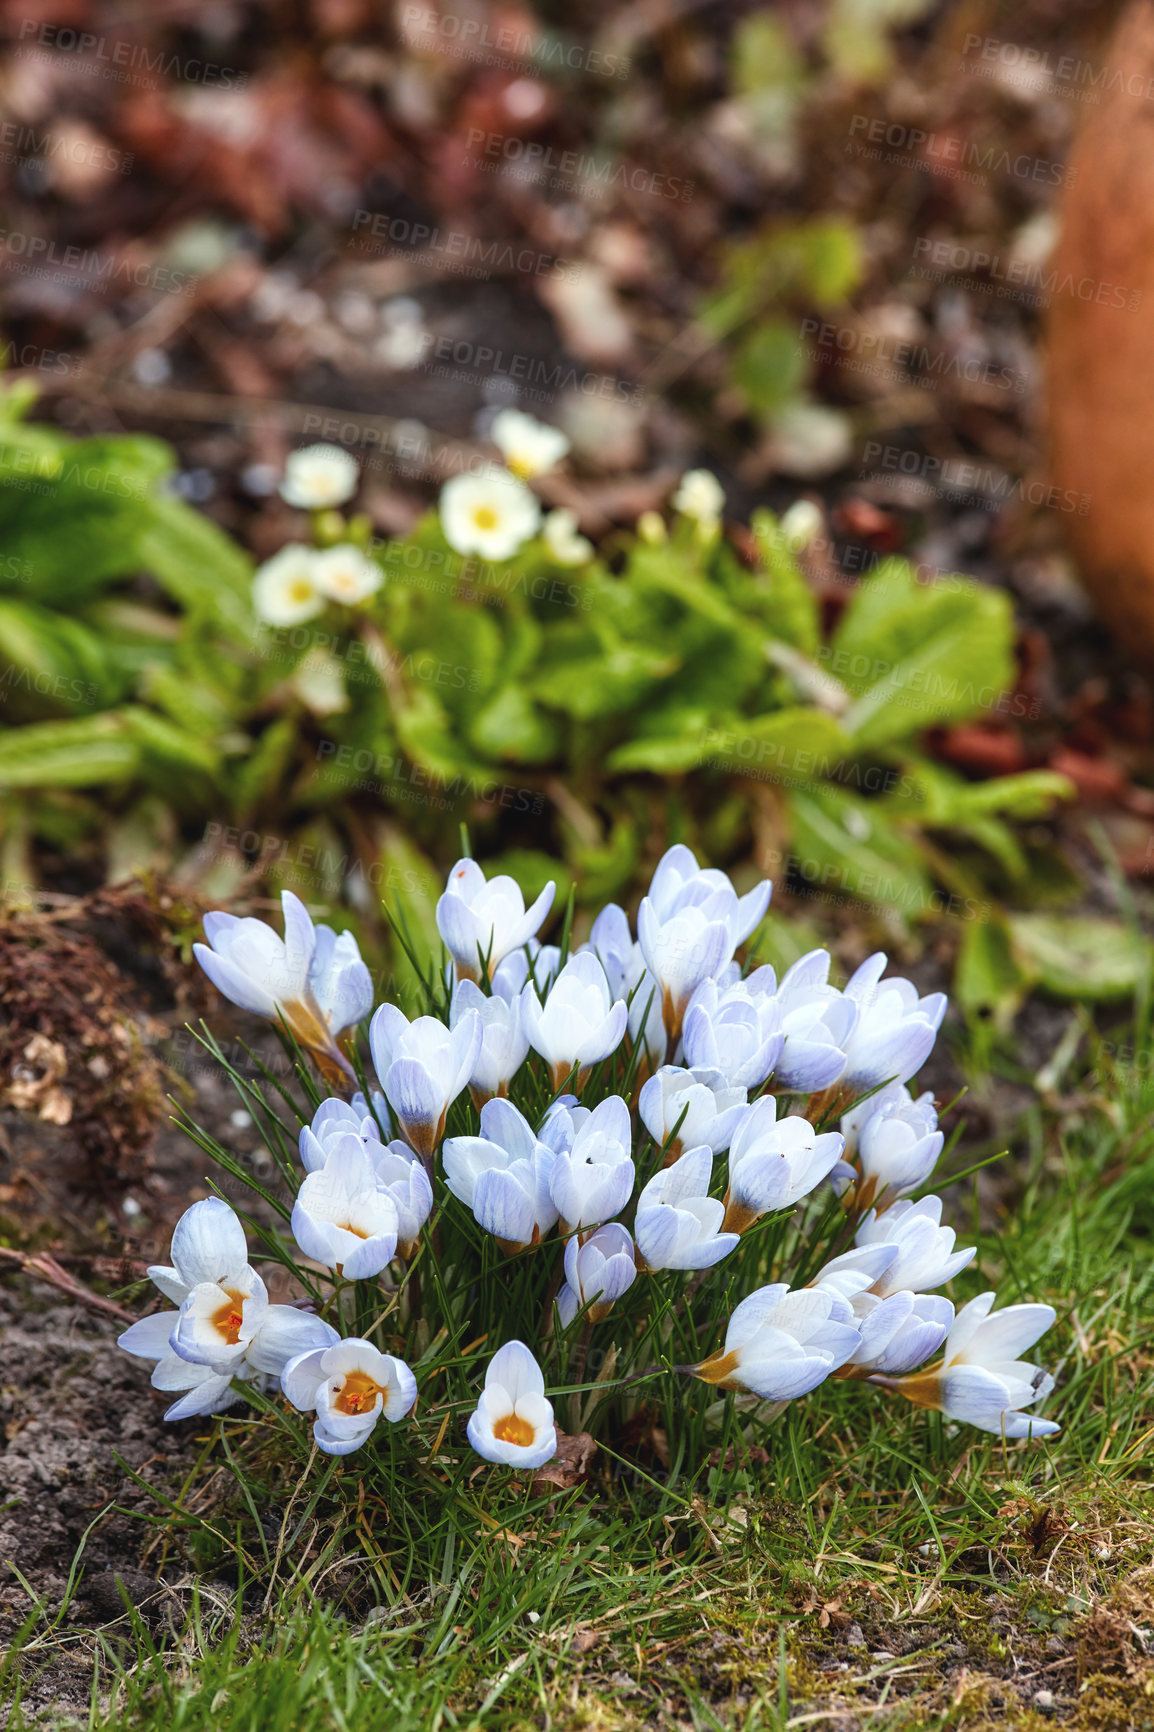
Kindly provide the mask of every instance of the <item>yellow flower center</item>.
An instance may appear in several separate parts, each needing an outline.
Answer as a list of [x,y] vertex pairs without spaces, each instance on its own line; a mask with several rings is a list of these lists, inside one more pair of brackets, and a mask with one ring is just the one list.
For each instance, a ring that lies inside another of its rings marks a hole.
[[494,1436],[501,1441],[505,1441],[520,1447],[528,1447],[533,1443],[535,1434],[533,1425],[513,1412],[499,1419],[494,1426]]
[[506,465],[512,474],[523,480],[531,479],[535,472],[535,465],[529,457],[510,455],[506,457]]
[[498,515],[492,507],[486,506],[476,507],[474,514],[474,522],[477,528],[484,530],[490,530],[496,527],[498,522]]
[[337,1410],[350,1415],[358,1415],[372,1407],[378,1395],[383,1395],[384,1391],[367,1373],[355,1371],[346,1375],[345,1382],[334,1404]]
[[243,1297],[226,1289],[228,1297],[223,1305],[212,1315],[211,1322],[229,1346],[237,1345],[243,1321]]
[[305,579],[296,579],[292,584],[289,592],[291,600],[300,603],[310,601],[313,592],[311,586]]

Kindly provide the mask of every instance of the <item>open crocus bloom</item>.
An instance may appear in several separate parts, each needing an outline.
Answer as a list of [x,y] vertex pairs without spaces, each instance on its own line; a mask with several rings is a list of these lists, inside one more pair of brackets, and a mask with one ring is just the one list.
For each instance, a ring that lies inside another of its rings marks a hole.
[[922,1292],[943,1285],[973,1260],[977,1248],[954,1251],[956,1235],[953,1229],[941,1226],[942,1199],[931,1195],[914,1204],[903,1199],[879,1215],[871,1211],[858,1229],[854,1240],[858,1246],[888,1243],[898,1246],[897,1254],[872,1290],[881,1298],[903,1290]]
[[582,1244],[576,1234],[566,1242],[564,1262],[566,1280],[557,1299],[558,1312],[563,1326],[567,1328],[582,1308],[588,1305],[587,1317],[591,1323],[603,1320],[616,1300],[626,1292],[637,1276],[632,1236],[620,1223],[610,1222],[597,1229]]
[[556,1103],[541,1128],[541,1140],[556,1152],[550,1190],[566,1233],[608,1221],[625,1207],[632,1193],[636,1171],[631,1156],[631,1131],[628,1107],[620,1096],[609,1096],[591,1111]]
[[447,1138],[443,1151],[445,1181],[453,1195],[471,1209],[479,1225],[495,1236],[504,1251],[511,1253],[537,1243],[557,1221],[557,1210],[549,1190],[555,1159],[554,1150],[538,1139],[522,1114],[508,1101],[497,1098],[489,1100],[480,1112],[480,1135]]
[[493,980],[493,993],[487,997],[472,980],[462,979],[454,988],[450,1011],[450,1027],[454,1029],[469,1010],[475,1011],[482,1022],[482,1041],[476,1062],[469,1079],[469,1086],[475,1103],[479,1105],[492,1096],[506,1096],[509,1082],[527,1058],[529,1042],[522,1011],[522,991],[513,991],[509,974],[496,970]]
[[289,453],[280,492],[288,504],[301,509],[331,509],[347,501],[357,488],[358,470],[355,458],[341,447],[320,443]]
[[683,1034],[685,1060],[691,1068],[707,1067],[722,1070],[731,1084],[747,1089],[759,1087],[772,1074],[781,1055],[785,1039],[776,992],[776,978],[772,968],[761,967],[746,978],[724,986],[714,979],[703,981],[694,994],[685,1015]]
[[476,1065],[484,1033],[478,1012],[467,1009],[452,1030],[432,1016],[422,1016],[410,1022],[396,1006],[386,1003],[377,1010],[370,1025],[370,1044],[375,1070],[398,1123],[408,1141],[430,1167],[437,1143],[443,1133],[446,1110],[463,1090]]
[[330,1455],[348,1455],[365,1444],[380,1417],[394,1424],[411,1412],[417,1397],[417,1383],[410,1368],[400,1359],[382,1352],[365,1339],[353,1337],[301,1354],[290,1361],[283,1372],[282,1385],[286,1397],[301,1411],[316,1411],[313,1435],[319,1449]]
[[522,480],[529,480],[544,473],[561,461],[570,449],[570,441],[563,432],[515,408],[507,408],[500,411],[492,421],[491,435],[510,471]]
[[765,1213],[791,1208],[831,1173],[841,1154],[844,1142],[839,1132],[819,1133],[806,1119],[792,1115],[777,1121],[775,1097],[766,1094],[744,1112],[734,1132],[730,1147],[725,1223],[727,1230],[742,1233]]
[[380,1273],[396,1254],[399,1231],[398,1211],[390,1193],[379,1182],[375,1166],[361,1138],[350,1133],[334,1137],[329,1144],[324,1166],[306,1175],[294,1204],[291,1221],[293,1235],[302,1251],[317,1262],[342,1271],[347,1279],[367,1279]]
[[863,962],[846,985],[845,996],[859,1007],[859,1016],[847,1049],[846,1067],[842,1079],[843,1088],[859,1093],[890,1080],[907,1081],[923,1064],[933,1045],[947,1005],[946,995],[937,992],[921,999],[911,982],[898,978],[883,981],[881,977],[889,959],[880,951]]
[[552,1406],[544,1394],[544,1376],[531,1351],[521,1342],[514,1339],[500,1348],[488,1365],[484,1387],[476,1409],[467,1422],[467,1435],[472,1448],[486,1460],[523,1469],[536,1469],[555,1456],[557,1444]]
[[721,1070],[702,1068],[691,1070],[665,1064],[641,1088],[638,1105],[639,1115],[659,1148],[670,1140],[665,1164],[672,1162],[687,1148],[707,1145],[714,1154],[726,1149],[746,1107],[746,1088],[730,1085]]
[[808,1393],[850,1358],[861,1342],[849,1303],[830,1287],[817,1287],[791,1291],[786,1284],[764,1286],[740,1303],[731,1316],[723,1349],[696,1367],[698,1378],[731,1390],[747,1390],[767,1400],[790,1400]]
[[739,1243],[739,1234],[722,1231],[725,1208],[720,1201],[708,1196],[713,1158],[708,1145],[689,1150],[671,1166],[658,1172],[645,1186],[638,1200],[634,1230],[638,1249],[650,1269],[696,1270],[710,1267],[732,1251]]
[[527,911],[520,886],[509,876],[499,875],[488,881],[475,860],[465,857],[454,865],[436,909],[437,928],[454,962],[458,978],[476,981],[487,968],[489,979],[504,958],[536,936],[553,903],[556,885],[550,881]]
[[774,1075],[774,1087],[805,1093],[819,1092],[839,1081],[846,1067],[846,1050],[859,1015],[859,1006],[827,983],[831,958],[825,950],[816,950],[799,959],[784,976],[777,990],[785,1042]]
[[1028,1348],[1050,1327],[1056,1315],[1052,1307],[1041,1304],[1012,1305],[991,1316],[995,1293],[987,1292],[971,1301],[959,1311],[947,1338],[941,1363],[928,1371],[898,1380],[894,1386],[914,1404],[937,1409],[949,1417],[1006,1438],[1045,1437],[1061,1429],[1054,1422],[1019,1411],[1050,1394],[1055,1380],[1040,1368],[1016,1357]]
[[549,1064],[554,1088],[560,1088],[574,1066],[577,1070],[579,1088],[592,1065],[607,1057],[621,1043],[627,1024],[627,1007],[623,1000],[612,1001],[603,966],[595,956],[587,952],[571,956],[549,990],[544,1007],[533,989],[526,992],[521,1010],[530,1044]]
[[919,1188],[932,1173],[944,1143],[943,1134],[937,1130],[937,1115],[929,1091],[913,1101],[904,1085],[897,1082],[862,1104],[876,1108],[858,1119],[855,1125],[859,1173],[846,1163],[838,1166],[832,1178],[840,1191],[850,1184],[855,1186],[852,1202],[856,1211],[873,1207],[882,1212],[898,1199]]
[[338,935],[325,925],[315,926],[301,900],[288,890],[281,892],[285,929],[283,940],[263,921],[217,911],[205,915],[204,928],[208,943],[192,947],[202,968],[219,991],[241,1008],[277,1021],[281,1016],[294,1037],[315,1055],[322,1069],[340,1083],[353,1073],[337,1044],[343,1033],[367,1016],[372,1006],[372,980],[351,933]]

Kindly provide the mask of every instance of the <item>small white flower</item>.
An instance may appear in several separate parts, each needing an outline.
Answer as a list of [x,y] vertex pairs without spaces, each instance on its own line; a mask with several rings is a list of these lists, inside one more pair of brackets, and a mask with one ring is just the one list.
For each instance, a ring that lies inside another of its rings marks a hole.
[[742,1114],[731,1139],[725,1225],[730,1231],[743,1232],[765,1213],[788,1209],[810,1193],[834,1168],[844,1147],[840,1132],[818,1133],[810,1122],[797,1115],[776,1119],[776,1099],[770,1094],[760,1098]]
[[326,600],[317,586],[314,551],[303,544],[289,544],[259,566],[253,579],[253,606],[258,618],[273,626],[286,627],[298,625],[314,617],[323,610]]
[[838,1191],[854,1185],[853,1207],[858,1210],[870,1207],[884,1212],[893,1202],[919,1188],[932,1174],[943,1146],[944,1136],[938,1129],[932,1094],[927,1091],[915,1101],[901,1083],[894,1083],[860,1103],[856,1109],[842,1118],[843,1134],[848,1126],[856,1146],[858,1170],[842,1162],[831,1176]]
[[632,1236],[619,1222],[609,1222],[597,1229],[582,1242],[575,1233],[566,1242],[564,1260],[566,1282],[558,1296],[557,1305],[562,1324],[567,1329],[582,1308],[588,1305],[587,1319],[594,1323],[603,1320],[613,1305],[633,1284],[637,1273]]
[[577,532],[578,519],[576,512],[568,508],[557,508],[547,513],[542,526],[542,535],[548,551],[557,563],[567,567],[576,567],[587,563],[592,559],[595,550],[591,541]]
[[692,1068],[709,1067],[722,1071],[732,1084],[747,1089],[759,1087],[773,1073],[785,1044],[780,1005],[776,995],[776,978],[772,968],[761,967],[744,979],[725,985],[712,978],[702,982],[693,995],[685,1016],[683,1032],[685,1060]]
[[492,995],[487,997],[474,982],[466,979],[459,981],[453,992],[450,1011],[450,1027],[454,1029],[468,1010],[475,1010],[482,1022],[482,1043],[469,1083],[475,1104],[481,1105],[492,1096],[506,1096],[510,1081],[523,1064],[529,1049],[529,1039],[523,1023],[521,991],[506,997],[502,989],[507,981],[498,968],[494,978]]
[[536,992],[528,988],[523,1000],[523,1017],[530,1044],[549,1064],[554,1088],[559,1088],[576,1065],[579,1088],[590,1067],[612,1053],[623,1039],[627,1024],[627,1007],[623,1000],[612,1001],[603,967],[594,955],[587,952],[571,956],[550,988],[543,1008]]
[[379,1183],[375,1166],[360,1136],[340,1133],[329,1141],[324,1166],[306,1175],[294,1203],[291,1222],[293,1235],[305,1255],[324,1265],[342,1270],[347,1279],[368,1279],[380,1273],[396,1254],[399,1231],[398,1211],[389,1192]]
[[345,684],[345,670],[340,660],[324,647],[313,650],[293,671],[289,683],[294,696],[314,715],[321,718],[341,713],[349,709],[349,699]]
[[381,1416],[391,1423],[399,1422],[413,1409],[418,1391],[412,1371],[402,1360],[383,1353],[366,1340],[353,1337],[298,1355],[287,1365],[281,1378],[285,1396],[301,1411],[316,1411],[313,1435],[319,1449],[330,1455],[347,1455],[364,1445]]
[[488,1461],[523,1469],[538,1469],[556,1454],[557,1442],[552,1406],[545,1396],[543,1373],[529,1349],[516,1339],[500,1348],[488,1365],[483,1392],[467,1426],[468,1439],[474,1451]]
[[370,1047],[376,1072],[402,1132],[429,1166],[443,1131],[447,1109],[465,1087],[475,1067],[484,1035],[480,1015],[467,1009],[451,1031],[435,1017],[421,1016],[410,1022],[396,1006],[386,1003],[378,1008],[369,1027]]
[[905,1200],[896,1203],[879,1216],[873,1212],[866,1216],[855,1236],[856,1245],[892,1244],[898,1246],[898,1254],[872,1290],[882,1298],[903,1290],[921,1292],[943,1285],[970,1263],[976,1254],[976,1247],[954,1251],[956,1235],[953,1229],[941,1226],[942,1200],[930,1195],[915,1203]]
[[551,1109],[540,1131],[540,1140],[556,1152],[550,1190],[566,1232],[583,1229],[608,1221],[625,1207],[632,1193],[636,1171],[631,1156],[631,1133],[628,1106],[620,1096],[608,1096],[591,1111],[559,1100]]
[[661,989],[663,1014],[671,1051],[681,1033],[682,1021],[691,997],[704,980],[718,976],[732,959],[737,945],[747,939],[765,914],[772,888],[766,881],[740,899],[727,875],[716,869],[701,869],[688,847],[678,844],[668,850],[659,863],[638,912],[638,939],[647,968]]
[[720,1070],[701,1067],[691,1070],[666,1064],[658,1069],[641,1088],[638,1105],[639,1116],[660,1149],[677,1129],[666,1155],[666,1166],[679,1157],[685,1149],[707,1145],[714,1154],[726,1149],[746,1107],[746,1088],[731,1086]]
[[682,477],[672,502],[674,509],[695,520],[704,527],[712,527],[720,522],[725,502],[724,492],[716,477],[711,472],[701,469],[687,471]]
[[658,1172],[645,1186],[638,1200],[634,1230],[638,1250],[650,1269],[702,1269],[714,1265],[739,1245],[739,1234],[723,1231],[724,1205],[709,1195],[713,1156],[707,1145],[689,1150],[671,1166]]
[[448,481],[440,494],[439,509],[442,528],[446,539],[455,552],[475,555],[498,562],[511,558],[537,531],[540,521],[540,507],[535,497],[525,485],[507,472],[495,467],[479,474],[461,474]]
[[474,859],[460,859],[449,874],[445,890],[436,905],[436,919],[439,932],[455,964],[458,978],[477,981],[487,964],[490,977],[506,956],[526,945],[537,934],[552,906],[556,884],[550,881],[527,911],[520,886],[507,874],[488,879]]
[[505,460],[508,469],[521,480],[530,480],[553,468],[570,450],[570,441],[563,432],[515,408],[506,408],[498,413],[492,423],[491,436]]
[[303,509],[321,509],[339,506],[351,497],[358,484],[358,468],[355,458],[342,448],[326,444],[316,444],[290,453],[286,461],[284,478],[280,487],[281,496],[292,506]]
[[508,1101],[494,1097],[485,1104],[480,1115],[480,1135],[448,1138],[443,1147],[444,1177],[449,1190],[472,1211],[479,1225],[493,1235],[508,1253],[537,1244],[557,1221],[558,1212],[549,1190],[555,1162],[555,1150],[537,1138],[522,1114]]
[[1035,1365],[1017,1358],[1051,1326],[1056,1314],[1051,1306],[1040,1304],[1016,1304],[990,1316],[995,1295],[988,1291],[961,1308],[947,1337],[940,1366],[897,1382],[895,1387],[915,1404],[938,1409],[949,1417],[1006,1438],[1041,1438],[1059,1431],[1057,1423],[1019,1411],[1046,1397],[1054,1387],[1054,1378]]
[[947,1005],[946,996],[939,992],[920,998],[912,983],[900,978],[881,980],[888,958],[880,951],[863,962],[847,984],[844,997],[858,1005],[859,1016],[848,1046],[842,1087],[857,1094],[894,1079],[904,1083],[920,1068],[932,1048]]
[[696,1376],[709,1383],[733,1390],[748,1390],[764,1400],[790,1400],[809,1393],[849,1359],[861,1342],[849,1303],[830,1287],[815,1287],[792,1291],[781,1283],[762,1287],[740,1303],[731,1316],[723,1348],[697,1367]]
[[803,499],[797,501],[784,512],[779,523],[779,530],[787,545],[794,551],[801,551],[822,533],[824,526],[824,519],[820,508],[811,500]]
[[314,554],[312,565],[313,576],[317,589],[327,598],[346,605],[354,605],[365,600],[379,589],[383,581],[383,570],[359,548],[351,544],[340,544]]
[[784,975],[777,992],[785,1040],[774,1074],[774,1086],[810,1095],[831,1086],[842,1077],[846,1063],[846,1050],[857,1022],[860,1007],[827,982],[831,958],[826,950],[816,950],[800,958]]

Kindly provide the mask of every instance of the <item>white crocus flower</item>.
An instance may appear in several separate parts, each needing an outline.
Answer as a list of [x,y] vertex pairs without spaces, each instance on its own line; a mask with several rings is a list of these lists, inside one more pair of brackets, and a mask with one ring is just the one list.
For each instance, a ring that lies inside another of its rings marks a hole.
[[620,1096],[609,1096],[591,1110],[556,1102],[541,1127],[540,1139],[556,1152],[550,1191],[566,1233],[608,1221],[623,1210],[632,1194],[636,1171],[631,1156],[631,1131],[628,1107]]
[[922,1373],[898,1380],[893,1386],[916,1405],[937,1409],[950,1418],[1006,1438],[1042,1438],[1060,1430],[1056,1423],[1020,1411],[1048,1395],[1055,1385],[1053,1377],[1020,1357],[1052,1325],[1056,1315],[1052,1307],[1042,1304],[1019,1304],[990,1315],[995,1295],[989,1291],[975,1298],[960,1310],[946,1340],[941,1363]]
[[976,1247],[954,1252],[956,1235],[953,1229],[941,1226],[942,1200],[936,1196],[928,1196],[915,1203],[905,1200],[899,1201],[880,1215],[872,1211],[857,1230],[854,1241],[858,1246],[886,1243],[898,1246],[898,1254],[872,1290],[881,1298],[902,1290],[921,1292],[943,1285],[970,1263],[976,1254]]
[[[904,1085],[896,1083],[863,1102],[850,1128],[855,1138],[858,1170],[843,1161],[831,1176],[840,1192],[853,1185],[852,1205],[857,1212],[871,1207],[884,1212],[893,1202],[919,1188],[932,1174],[944,1143],[944,1135],[937,1128],[937,1115],[929,1091],[913,1101]],[[842,1116],[843,1133],[850,1116]]]
[[464,1089],[475,1068],[484,1034],[479,1014],[466,1010],[452,1030],[432,1016],[422,1016],[410,1022],[396,1006],[384,1003],[374,1015],[369,1030],[370,1047],[376,1072],[402,1133],[430,1168],[437,1143],[442,1136],[448,1107]]
[[645,1186],[638,1200],[634,1230],[638,1250],[649,1269],[697,1270],[712,1267],[739,1244],[739,1234],[723,1231],[724,1204],[709,1196],[713,1154],[705,1145],[687,1151],[671,1166],[658,1172]]
[[862,1345],[849,1363],[853,1375],[879,1374],[897,1376],[911,1372],[940,1348],[954,1321],[954,1306],[947,1298],[936,1294],[917,1294],[905,1289],[881,1299],[867,1292],[851,1302],[862,1334]]
[[793,1291],[780,1282],[759,1289],[739,1304],[730,1319],[723,1348],[695,1368],[698,1378],[730,1390],[748,1390],[762,1399],[783,1401],[808,1394],[849,1359],[861,1342],[849,1303],[831,1287],[815,1287]]
[[488,1365],[483,1392],[467,1426],[468,1439],[474,1451],[488,1461],[522,1469],[538,1469],[556,1454],[557,1442],[552,1406],[545,1396],[544,1377],[534,1356],[523,1343],[514,1339],[500,1348]]
[[204,930],[209,943],[192,946],[198,961],[217,989],[241,1008],[276,1021],[282,1017],[295,1038],[313,1053],[327,1076],[341,1082],[353,1072],[337,1044],[344,1032],[367,1016],[372,1004],[372,980],[351,932],[338,935],[325,925],[315,926],[304,905],[290,890],[281,892],[285,928],[283,940],[263,921],[216,911],[204,916]]
[[327,444],[316,444],[290,453],[286,460],[284,477],[279,490],[286,503],[301,509],[327,509],[336,507],[347,501],[357,489],[358,468],[355,458],[342,448]]
[[538,995],[545,996],[560,969],[560,947],[553,945],[542,945],[534,938],[530,938],[525,946],[510,953],[493,972],[493,990],[509,1001],[520,995],[527,982],[531,980]]
[[323,1167],[306,1175],[294,1203],[290,1225],[297,1244],[305,1255],[324,1265],[342,1272],[347,1279],[367,1279],[379,1274],[396,1255],[400,1227],[398,1211],[390,1193],[380,1184],[376,1167],[360,1137],[349,1134],[334,1137],[328,1147]]
[[462,980],[454,987],[450,1011],[450,1028],[456,1027],[465,1013],[471,1009],[480,1016],[483,1031],[481,1048],[468,1082],[475,1103],[480,1108],[490,1097],[507,1095],[509,1082],[523,1064],[529,1050],[529,1041],[522,1014],[522,992],[506,997],[502,989],[506,982],[497,970],[491,996],[487,996],[471,980]]
[[627,1027],[627,1006],[623,1000],[612,1001],[604,970],[595,956],[587,952],[571,956],[550,988],[543,1008],[536,992],[529,988],[523,998],[522,1012],[531,1047],[549,1064],[554,1089],[558,1089],[576,1066],[577,1084],[580,1088],[592,1065],[609,1056],[619,1046]]
[[303,544],[289,544],[259,566],[254,574],[252,595],[254,611],[260,620],[277,627],[292,627],[303,623],[324,611],[325,599],[317,584],[314,551]]
[[380,588],[384,578],[382,568],[359,548],[351,544],[340,544],[313,555],[313,575],[317,588],[326,598],[347,605],[355,605],[365,600]]
[[848,1046],[842,1088],[856,1094],[891,1080],[906,1081],[921,1067],[932,1048],[948,1002],[945,994],[935,993],[919,999],[915,986],[901,978],[881,980],[888,958],[880,951],[860,966],[847,984],[844,996],[859,1007],[859,1016]]
[[542,537],[551,556],[558,564],[568,567],[576,567],[588,563],[594,555],[594,546],[590,540],[578,532],[578,520],[576,512],[569,508],[557,508],[547,514],[542,525]]
[[628,1014],[627,1027],[631,1047],[641,1042],[650,1068],[660,1064],[667,1052],[667,1039],[664,1026],[662,990],[647,968],[639,945],[633,937],[625,911],[615,904],[606,904],[594,921],[588,944],[581,948],[596,955],[604,967],[612,996],[626,1001]]
[[458,553],[479,555],[483,559],[498,561],[509,559],[537,532],[541,516],[539,504],[529,489],[509,473],[495,467],[478,474],[463,473],[448,481],[440,494],[439,511],[443,533],[450,546]]
[[380,1417],[394,1424],[411,1412],[417,1397],[416,1379],[404,1361],[379,1351],[373,1344],[361,1338],[349,1338],[296,1356],[285,1368],[282,1378],[283,1393],[301,1411],[316,1411],[313,1433],[317,1446],[326,1454],[340,1456],[352,1453],[367,1441]]
[[564,1264],[566,1280],[557,1299],[558,1310],[563,1327],[568,1327],[585,1306],[588,1321],[594,1323],[605,1319],[614,1303],[633,1285],[637,1273],[632,1236],[619,1222],[608,1222],[581,1242],[577,1235],[570,1236],[565,1247]]
[[664,1164],[669,1165],[687,1148],[707,1145],[714,1154],[726,1149],[746,1107],[746,1088],[731,1086],[721,1070],[702,1067],[691,1070],[664,1064],[646,1081],[640,1092],[638,1107],[640,1118],[660,1149],[671,1137]]
[[720,522],[725,503],[724,492],[716,477],[708,470],[696,469],[684,473],[672,501],[674,509],[698,522],[703,527],[712,528]]
[[729,1231],[743,1232],[765,1213],[792,1208],[834,1170],[842,1151],[843,1140],[839,1132],[818,1133],[812,1123],[799,1116],[776,1117],[777,1103],[773,1095],[765,1095],[748,1108],[740,1118],[731,1139],[725,1225]]
[[703,980],[718,976],[733,957],[736,946],[746,939],[764,916],[772,889],[767,881],[740,899],[727,875],[716,869],[701,869],[689,848],[679,844],[668,850],[658,865],[638,912],[638,939],[648,970],[661,989],[664,1020],[671,1051],[681,1034],[682,1022],[688,1003]]
[[439,932],[453,960],[458,978],[477,981],[486,967],[490,978],[505,957],[525,946],[537,934],[552,906],[556,884],[549,882],[527,911],[521,888],[513,878],[502,874],[488,880],[475,860],[465,858],[458,861],[449,874],[445,891],[436,905],[436,919]]
[[509,1254],[537,1244],[556,1222],[558,1212],[549,1190],[555,1162],[555,1150],[537,1138],[522,1114],[509,1101],[495,1098],[487,1102],[480,1113],[480,1135],[447,1138],[443,1150],[444,1177],[449,1190],[472,1211],[479,1225],[497,1239],[502,1249]]
[[356,1093],[349,1103],[333,1098],[320,1103],[311,1125],[303,1127],[299,1136],[300,1155],[307,1174],[324,1168],[330,1152],[343,1139],[354,1138],[370,1159],[379,1185],[389,1194],[397,1214],[397,1251],[405,1259],[413,1255],[420,1232],[431,1213],[434,1199],[430,1180],[423,1164],[409,1145],[399,1140],[384,1141],[381,1135],[392,1138],[392,1119],[383,1095],[374,1091],[371,1112],[363,1094]]
[[521,480],[530,480],[548,471],[564,458],[570,448],[570,441],[564,433],[515,408],[505,408],[494,417],[490,434],[501,453],[509,470]]
[[685,1060],[691,1068],[710,1067],[722,1071],[732,1084],[746,1089],[757,1088],[771,1076],[781,1055],[785,1039],[773,968],[761,967],[744,979],[725,984],[712,978],[702,982],[691,999],[684,1019],[683,1038]]
[[828,984],[829,952],[818,949],[800,958],[783,976],[777,994],[785,1040],[774,1074],[774,1088],[809,1094],[820,1092],[838,1082],[846,1068],[846,1051],[859,1017],[859,1005]]

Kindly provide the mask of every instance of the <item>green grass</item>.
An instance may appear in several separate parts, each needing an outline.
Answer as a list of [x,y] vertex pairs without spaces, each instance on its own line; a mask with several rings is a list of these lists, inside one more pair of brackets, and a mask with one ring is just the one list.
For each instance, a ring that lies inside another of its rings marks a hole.
[[[949,1217],[980,1257],[953,1286],[956,1302],[995,1284],[1001,1301],[1048,1298],[1060,1317],[1040,1349],[1059,1377],[1047,1410],[1064,1428],[1043,1446],[1009,1446],[864,1387],[834,1382],[757,1428],[727,1400],[719,1423],[707,1417],[714,1393],[668,1377],[637,1389],[635,1410],[606,1438],[587,1485],[542,1496],[462,1450],[463,1404],[423,1387],[419,1419],[340,1463],[311,1457],[306,1424],[280,1410],[203,1424],[204,1447],[183,1488],[140,1532],[147,1567],[191,1584],[146,1625],[135,1610],[97,1632],[63,1618],[33,1621],[25,1652],[6,1672],[10,1699],[66,1656],[92,1666],[91,1708],[61,1722],[95,1729],[449,1727],[725,1727],[757,1732],[815,1725],[893,1728],[1072,1725],[1090,1732],[1154,1725],[1154,1521],[1149,1470],[1154,1436],[1154,1074],[1116,1067],[1091,1031],[1077,1061],[1005,1134],[1011,1153],[950,1196]],[[446,1386],[467,1358],[465,1341],[443,1356]],[[1012,1046],[993,1061],[1012,1076]],[[31,1724],[17,1699],[9,1725]],[[967,1148],[966,1166],[996,1151]]]

